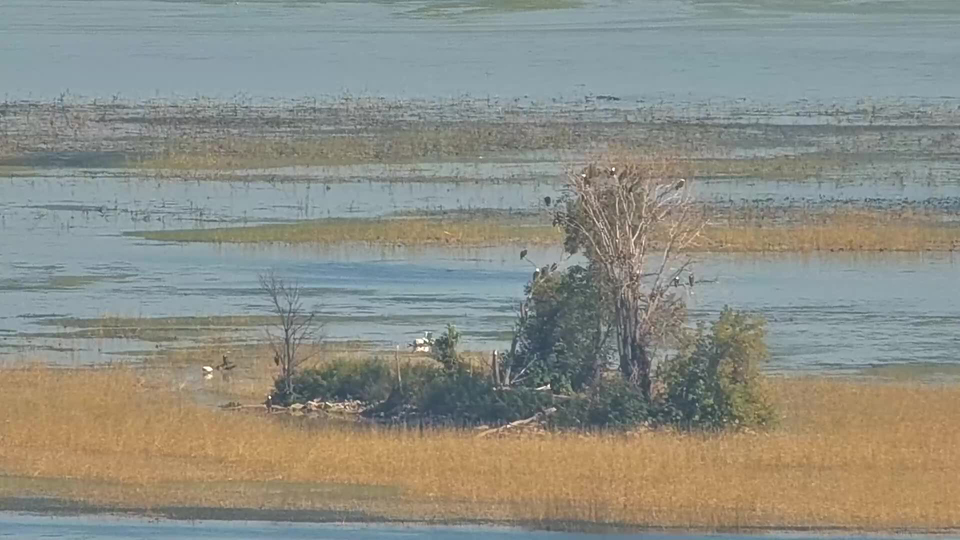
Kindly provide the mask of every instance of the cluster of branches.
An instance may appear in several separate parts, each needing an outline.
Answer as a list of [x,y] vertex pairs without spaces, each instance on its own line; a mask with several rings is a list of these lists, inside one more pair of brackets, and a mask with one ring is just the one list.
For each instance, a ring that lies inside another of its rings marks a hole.
[[681,275],[689,270],[692,262],[685,252],[698,241],[705,223],[704,217],[693,200],[690,182],[682,177],[678,162],[669,158],[649,157],[624,159],[591,165],[569,176],[567,193],[555,215],[555,223],[565,230],[565,251],[570,254],[582,253],[596,271],[612,302],[620,369],[625,379],[638,386],[647,398],[651,394],[653,361],[658,346],[668,341],[682,329],[685,313],[684,298],[675,291]]

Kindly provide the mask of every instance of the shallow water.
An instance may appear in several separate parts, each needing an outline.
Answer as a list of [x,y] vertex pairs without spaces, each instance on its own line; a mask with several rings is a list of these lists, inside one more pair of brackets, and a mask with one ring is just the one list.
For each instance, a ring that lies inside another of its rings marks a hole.
[[[483,540],[501,538],[524,540],[585,540],[605,538],[616,538],[646,540],[731,540],[745,538],[761,538],[767,540],[820,540],[822,536],[793,534],[773,534],[753,536],[736,535],[650,534],[591,534],[533,531],[511,528],[380,525],[284,523],[229,521],[179,521],[101,516],[62,517],[0,512],[0,538],[14,538],[22,540],[47,539],[76,540],[94,538],[106,538],[119,540],[228,539],[259,539],[364,540],[376,538],[423,538],[431,540]],[[872,536],[830,535],[837,540],[888,540],[895,537]],[[925,538],[919,535],[910,538]]]
[[[2,180],[0,190],[0,358],[44,357],[60,363],[102,362],[111,353],[136,358],[161,346],[181,347],[224,338],[216,332],[197,329],[137,340],[69,336],[83,329],[57,326],[62,318],[264,315],[267,307],[256,276],[270,268],[303,286],[310,302],[318,303],[329,339],[361,339],[384,347],[405,346],[422,333],[454,322],[465,332],[468,346],[484,349],[503,348],[514,319],[514,311],[533,268],[512,249],[490,248],[464,250],[367,248],[260,247],[166,244],[122,235],[131,230],[258,223],[327,216],[368,215],[424,208],[529,208],[554,187],[544,184],[398,184],[361,182],[321,185],[250,182],[174,182],[126,179],[53,177]],[[726,303],[768,316],[773,371],[850,371],[878,365],[955,363],[960,344],[960,290],[955,283],[960,271],[960,256],[949,254],[832,255],[828,256],[702,256],[696,270],[700,284],[687,299],[696,319],[712,319]],[[261,328],[243,326],[225,331],[234,342],[264,338]],[[559,249],[532,250],[529,258],[541,265],[560,259]],[[923,189],[914,185],[902,191],[907,198]]]
[[155,95],[296,96],[349,92],[393,96],[446,97],[464,94],[548,99],[606,93],[630,101],[641,99],[701,100],[746,98],[776,102],[810,99],[824,101],[872,96],[937,98],[954,95],[960,84],[960,6],[952,0],[785,1],[781,0],[636,0],[629,2],[586,0],[571,9],[521,9],[522,5],[552,7],[564,2],[498,2],[486,0],[319,1],[55,0],[5,0],[0,7],[0,78],[9,97],[52,98],[65,91],[96,97],[148,98]]

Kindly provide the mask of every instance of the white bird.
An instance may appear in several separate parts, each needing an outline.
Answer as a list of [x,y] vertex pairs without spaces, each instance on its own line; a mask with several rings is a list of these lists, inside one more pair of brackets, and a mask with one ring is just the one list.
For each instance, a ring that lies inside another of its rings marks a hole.
[[432,332],[426,331],[425,330],[423,338],[416,338],[411,346],[415,352],[422,352],[427,353],[431,352],[432,348],[434,342],[432,338]]
[[210,366],[202,366],[202,371],[204,379],[211,379],[213,376],[214,368]]

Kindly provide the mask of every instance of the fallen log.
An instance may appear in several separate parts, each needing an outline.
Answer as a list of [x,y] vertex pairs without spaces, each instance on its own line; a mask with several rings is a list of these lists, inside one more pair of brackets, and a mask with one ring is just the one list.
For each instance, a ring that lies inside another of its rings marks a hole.
[[522,426],[533,424],[540,421],[556,412],[556,407],[551,407],[528,418],[515,421],[496,428],[487,429],[476,436],[483,437],[493,434],[501,433],[510,429]]

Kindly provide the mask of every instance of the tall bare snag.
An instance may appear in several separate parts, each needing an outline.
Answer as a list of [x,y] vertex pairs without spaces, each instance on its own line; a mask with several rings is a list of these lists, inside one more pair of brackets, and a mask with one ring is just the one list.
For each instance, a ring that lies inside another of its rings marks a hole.
[[659,158],[641,158],[591,165],[569,176],[566,208],[557,214],[557,221],[566,231],[565,247],[569,253],[582,252],[603,280],[613,299],[620,370],[625,378],[638,386],[646,396],[650,397],[653,360],[657,346],[682,327],[685,314],[683,295],[677,294],[677,287],[682,286],[681,275],[688,271],[691,261],[683,254],[700,236],[704,223],[702,214],[693,203],[689,181],[680,176],[681,170],[676,161]]

